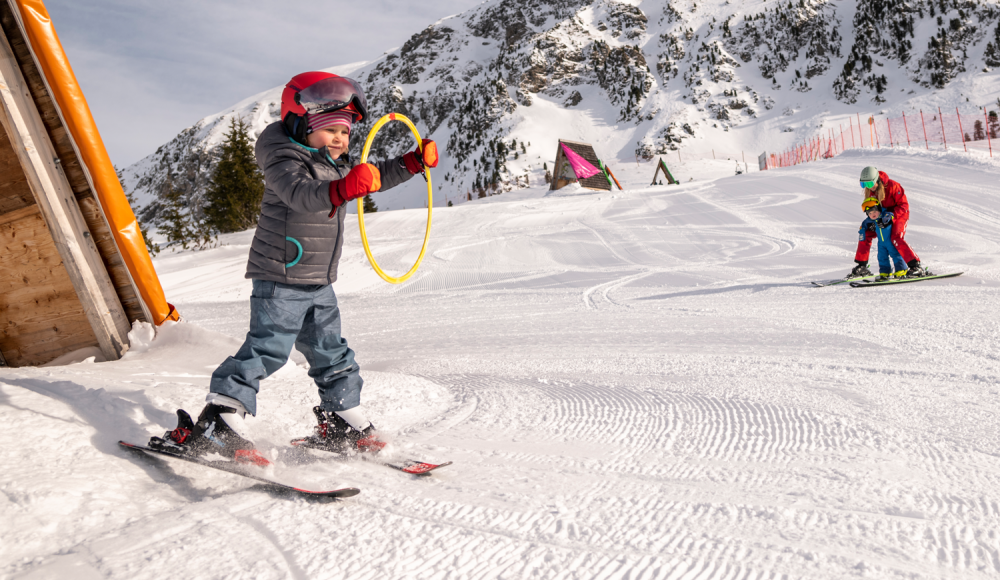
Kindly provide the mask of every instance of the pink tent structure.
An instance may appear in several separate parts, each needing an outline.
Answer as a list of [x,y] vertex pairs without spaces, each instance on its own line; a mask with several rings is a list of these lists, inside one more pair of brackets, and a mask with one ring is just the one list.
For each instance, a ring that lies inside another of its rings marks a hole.
[[581,156],[568,147],[566,143],[560,142],[560,145],[573,171],[578,179],[588,178],[601,172],[599,169],[587,161]]
[[558,190],[572,183],[579,183],[583,188],[602,191],[611,191],[610,181],[599,168],[600,162],[592,145],[587,143],[564,140],[559,140],[556,158],[550,190]]

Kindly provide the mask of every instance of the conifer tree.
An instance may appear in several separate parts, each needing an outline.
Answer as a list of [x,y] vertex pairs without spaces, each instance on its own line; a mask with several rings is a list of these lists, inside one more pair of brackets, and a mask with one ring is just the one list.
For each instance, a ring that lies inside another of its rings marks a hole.
[[378,207],[375,203],[370,194],[363,197],[363,209],[364,213],[374,213],[378,211]]
[[183,249],[188,249],[191,239],[194,235],[184,198],[184,192],[169,182],[167,191],[162,194],[162,209],[160,213],[161,224],[159,231],[166,236],[166,247],[181,245]]
[[161,196],[158,231],[167,237],[165,247],[171,247],[176,250],[175,246],[179,245],[184,249],[192,248],[197,249],[204,249],[210,247],[217,241],[217,237],[206,221],[199,221],[195,215],[193,208],[189,206],[185,191],[174,185],[172,175],[168,175],[166,182],[166,191]]
[[142,237],[147,249],[151,256],[157,255],[160,251],[160,246],[152,241],[149,236],[148,227],[140,221],[138,216],[140,212],[141,208],[138,204],[133,192],[127,192],[123,179],[123,171],[115,167],[115,171],[126,197],[127,201],[132,208]]
[[984,55],[984,59],[987,66],[996,67],[1000,67],[1000,23],[998,23],[994,31],[994,40],[988,43]]
[[264,179],[256,162],[250,141],[249,126],[241,117],[233,117],[222,147],[222,154],[213,174],[210,184],[205,194],[204,214],[208,226],[222,233],[242,231],[255,226],[259,217],[261,202],[264,191]]

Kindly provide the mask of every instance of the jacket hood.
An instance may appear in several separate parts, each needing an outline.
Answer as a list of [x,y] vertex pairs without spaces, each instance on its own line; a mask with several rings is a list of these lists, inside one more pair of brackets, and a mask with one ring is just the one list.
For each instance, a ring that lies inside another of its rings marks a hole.
[[257,140],[255,147],[255,151],[261,158],[257,160],[262,167],[268,165],[274,155],[279,151],[290,148],[305,152],[315,151],[293,141],[287,133],[281,123],[272,123],[266,127]]

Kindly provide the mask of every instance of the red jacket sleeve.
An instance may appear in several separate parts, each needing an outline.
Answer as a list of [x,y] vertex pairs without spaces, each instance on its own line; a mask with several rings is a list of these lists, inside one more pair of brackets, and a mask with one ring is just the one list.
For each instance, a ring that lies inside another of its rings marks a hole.
[[892,211],[897,221],[904,221],[908,219],[909,215],[908,201],[903,188],[899,183],[892,180],[883,172],[880,172],[880,176],[886,191],[885,197],[882,203],[883,207]]

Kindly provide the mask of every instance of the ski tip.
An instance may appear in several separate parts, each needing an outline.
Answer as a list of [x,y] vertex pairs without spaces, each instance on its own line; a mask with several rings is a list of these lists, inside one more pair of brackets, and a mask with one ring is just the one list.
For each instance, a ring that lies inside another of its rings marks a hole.
[[335,490],[325,491],[318,491],[299,488],[292,488],[294,491],[311,496],[323,496],[341,498],[353,497],[360,494],[361,489],[350,487],[348,488],[343,488]]
[[412,462],[398,468],[405,473],[413,475],[426,475],[435,470],[452,464],[451,461],[440,464],[434,464],[419,462]]

